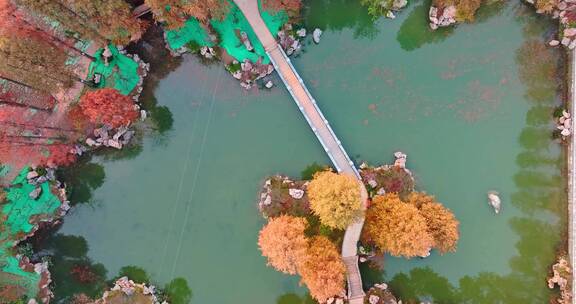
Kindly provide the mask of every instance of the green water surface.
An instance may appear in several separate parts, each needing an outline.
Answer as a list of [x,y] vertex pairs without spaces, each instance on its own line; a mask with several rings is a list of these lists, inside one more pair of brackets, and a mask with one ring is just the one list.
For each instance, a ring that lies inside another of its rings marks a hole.
[[[417,188],[432,194],[452,210],[461,223],[461,238],[456,253],[413,260],[384,257],[384,272],[363,269],[365,284],[390,280],[395,293],[405,300],[432,299],[437,303],[547,303],[546,274],[565,228],[562,211],[565,205],[562,171],[564,163],[559,145],[551,139],[551,111],[560,102],[556,94],[561,81],[538,67],[556,66],[561,54],[547,49],[545,56],[535,53],[531,43],[544,43],[544,35],[553,30],[551,24],[518,2],[483,9],[476,24],[430,33],[426,23],[427,3],[413,3],[394,20],[371,21],[362,8],[352,1],[312,0],[307,6],[304,20],[309,27],[321,27],[324,31],[320,45],[306,45],[304,54],[292,60],[353,159],[376,164],[392,161],[392,153],[398,150],[408,153],[408,167],[416,174]],[[256,247],[257,234],[264,222],[256,208],[258,186],[268,174],[283,173],[298,177],[302,169],[313,162],[329,163],[326,156],[285,89],[245,92],[220,65],[204,66],[192,57],[186,57],[181,65],[160,81],[153,95],[172,112],[173,128],[162,135],[145,135],[136,154],[117,160],[97,156],[85,171],[97,182],[84,182],[83,188],[96,188],[67,217],[59,234],[79,236],[87,240],[87,256],[95,263],[101,263],[111,278],[124,265],[142,266],[154,280],[164,285],[175,277],[184,277],[193,291],[192,303],[209,304],[256,303],[300,303],[305,290],[298,285],[298,280],[269,269]],[[500,192],[503,203],[502,214],[495,216],[487,204],[486,193],[492,189]],[[518,72],[544,57],[550,61],[526,72],[522,81]]]

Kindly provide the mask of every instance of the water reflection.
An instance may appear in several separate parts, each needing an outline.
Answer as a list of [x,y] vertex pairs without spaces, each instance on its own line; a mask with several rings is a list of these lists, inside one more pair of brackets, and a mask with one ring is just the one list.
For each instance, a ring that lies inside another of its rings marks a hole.
[[301,296],[297,294],[293,293],[288,293],[279,297],[276,302],[278,304],[313,304],[318,303],[308,294],[304,295],[306,296]]
[[441,28],[435,31],[431,30],[428,24],[428,12],[431,2],[432,1],[424,1],[415,7],[402,24],[397,34],[396,39],[399,43],[402,49],[409,51],[417,49],[428,43],[436,43],[441,42],[444,40],[454,32],[454,27],[445,28]]
[[402,273],[395,275],[389,284],[394,293],[407,303],[418,303],[425,300],[433,301],[435,303],[468,303],[472,304],[517,303],[547,303],[550,292],[541,286],[546,283],[541,276],[546,273],[555,253],[555,248],[549,244],[559,242],[558,226],[535,219],[518,217],[510,220],[510,224],[513,230],[520,236],[520,240],[516,245],[519,255],[511,259],[509,263],[512,271],[509,275],[501,275],[484,271],[476,276],[466,276],[460,279],[458,286],[454,286],[446,278],[441,276],[428,267],[412,269],[408,274]]
[[[86,241],[83,237],[57,233],[35,245],[44,250],[39,253],[50,256],[50,270],[52,277],[56,303],[68,304],[74,295],[82,293],[94,299],[101,297],[104,290],[112,286],[117,279],[125,276],[136,282],[156,285],[144,268],[133,265],[122,267],[117,275],[111,279],[107,279],[107,269],[101,264],[95,263],[87,256],[89,247]],[[185,278],[175,278],[163,287],[164,294],[172,304],[189,304],[192,299],[192,292]]]
[[367,8],[360,5],[360,1],[354,0],[311,0],[306,3],[303,15],[303,19],[306,27],[311,29],[316,28],[320,28],[324,30],[340,31],[347,28],[354,30],[354,37],[368,38],[371,39],[375,37],[378,31],[374,21],[368,13]]
[[[438,43],[443,41],[457,30],[457,26],[445,27],[432,31],[429,26],[428,15],[431,1],[427,0],[418,4],[402,24],[397,34],[396,38],[403,50],[411,51],[419,48],[426,44],[433,43]],[[494,3],[481,6],[476,15],[475,24],[483,22],[501,13],[507,4],[505,1],[497,1]]]
[[107,287],[106,280],[107,271],[103,265],[92,261],[87,257],[88,249],[88,245],[86,241],[83,237],[70,235],[56,234],[47,239],[45,245],[41,247],[50,252],[51,262],[50,270],[53,282],[53,289],[56,303],[69,303],[69,299],[75,294],[79,293],[83,293],[90,297],[95,298],[100,296],[103,290]]
[[518,8],[519,15],[518,20],[526,24],[524,35],[531,37],[516,51],[516,60],[520,80],[525,86],[526,98],[532,107],[526,113],[526,125],[519,135],[518,140],[523,150],[516,156],[516,163],[519,168],[513,178],[517,191],[511,195],[511,202],[522,214],[509,220],[510,227],[519,238],[515,246],[518,254],[510,259],[508,263],[511,271],[506,275],[490,272],[483,272],[473,276],[463,276],[455,285],[428,267],[413,268],[410,272],[396,274],[389,283],[394,293],[406,303],[416,303],[427,300],[437,303],[468,303],[472,304],[517,303],[548,303],[553,292],[545,287],[545,276],[553,262],[566,231],[565,215],[566,209],[565,183],[560,169],[564,164],[564,159],[551,135],[553,127],[552,120],[552,112],[559,102],[559,68],[563,63],[558,52],[546,47],[542,38],[547,27],[542,22]]
[[67,187],[68,199],[70,200],[71,204],[86,203],[90,201],[92,197],[92,191],[103,185],[105,178],[105,172],[103,167],[99,164],[90,162],[88,157],[85,157],[73,166],[60,169],[58,175],[60,180],[66,183]]

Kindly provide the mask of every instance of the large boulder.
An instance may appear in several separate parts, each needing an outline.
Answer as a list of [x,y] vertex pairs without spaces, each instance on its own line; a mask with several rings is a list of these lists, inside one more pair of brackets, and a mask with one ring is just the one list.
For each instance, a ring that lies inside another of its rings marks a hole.
[[320,38],[323,32],[319,28],[315,28],[317,29],[314,29],[313,34],[313,40],[317,45],[320,41]]

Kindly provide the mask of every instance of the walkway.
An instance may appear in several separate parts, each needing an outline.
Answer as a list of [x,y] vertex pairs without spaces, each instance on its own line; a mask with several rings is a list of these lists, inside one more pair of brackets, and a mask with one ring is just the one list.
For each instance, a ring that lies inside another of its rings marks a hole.
[[[339,172],[355,177],[358,181],[361,188],[362,198],[364,206],[368,196],[357,170],[313,98],[287,56],[272,35],[261,18],[256,0],[234,0],[244,14],[265,49],[275,68],[302,113],[334,165]],[[363,303],[364,295],[362,288],[362,282],[358,266],[357,246],[364,220],[363,218],[357,222],[350,225],[346,231],[342,248],[342,256],[347,269],[348,293],[351,304]]]
[[[573,268],[576,263],[576,245],[574,242],[574,238],[576,234],[576,183],[576,142],[574,138],[574,134],[572,134],[570,140],[569,138],[570,143],[568,147],[568,185],[569,229],[569,236],[568,241],[570,261]],[[568,104],[572,119],[576,117],[576,54],[576,50],[571,50],[569,53],[569,73],[570,83]],[[576,278],[573,274],[572,279],[572,303],[576,304]]]

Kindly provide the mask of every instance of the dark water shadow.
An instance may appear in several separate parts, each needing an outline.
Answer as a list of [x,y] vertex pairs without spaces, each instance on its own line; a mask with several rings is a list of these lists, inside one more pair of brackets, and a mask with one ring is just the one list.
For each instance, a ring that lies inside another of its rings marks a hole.
[[366,8],[360,5],[360,1],[354,0],[311,0],[306,2],[303,11],[303,22],[306,27],[310,29],[319,28],[323,30],[334,31],[340,31],[345,29],[349,29],[353,30],[355,38],[364,38],[373,39],[379,31],[373,19],[368,13]]
[[[424,45],[442,42],[456,31],[459,25],[447,27],[443,27],[436,30],[431,30],[429,24],[428,14],[431,3],[431,0],[416,1],[417,5],[402,24],[397,34],[396,39],[403,50],[410,51],[416,50]],[[507,3],[504,1],[482,6],[478,11],[474,22],[475,24],[484,22],[497,15],[501,14]]]
[[[504,275],[492,272],[482,272],[472,276],[463,276],[455,285],[429,267],[414,268],[406,273],[398,273],[388,282],[395,295],[407,303],[420,303],[420,301],[430,301],[434,303],[464,303],[468,304],[521,303],[549,303],[551,296],[558,294],[558,290],[547,289],[545,278],[558,253],[563,251],[566,245],[563,238],[567,235],[565,181],[561,169],[565,164],[562,152],[557,152],[557,144],[552,137],[552,112],[561,102],[561,90],[563,57],[556,51],[545,47],[545,36],[548,30],[554,27],[530,14],[524,12],[524,8],[515,7],[516,18],[525,25],[523,33],[527,40],[516,52],[516,60],[520,80],[524,84],[526,101],[530,106],[525,118],[526,124],[518,136],[518,141],[522,149],[516,157],[517,170],[513,177],[517,191],[511,194],[511,203],[520,210],[521,214],[510,219],[508,223],[519,239],[516,243],[517,255],[509,259],[510,272]],[[479,16],[480,21],[485,17]]]
[[89,157],[83,157],[73,166],[62,168],[58,170],[59,179],[66,184],[68,197],[72,205],[83,203],[87,203],[91,201],[93,191],[103,185],[105,178],[105,171],[103,166],[99,164],[91,162]]
[[306,296],[301,296],[295,293],[287,293],[277,298],[276,303],[279,304],[313,304],[318,303],[308,294],[304,295]]

